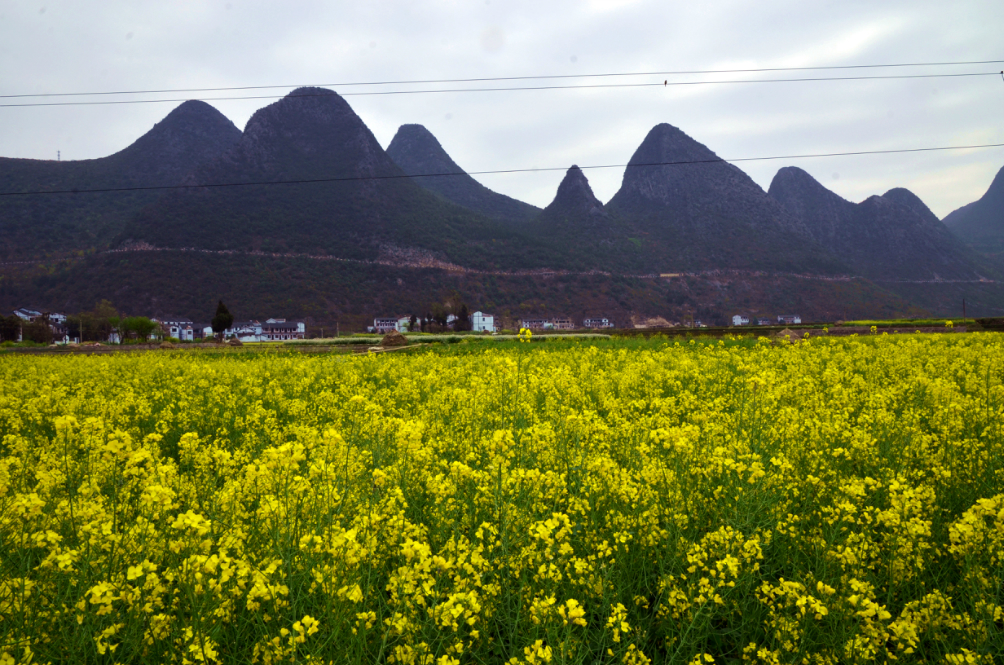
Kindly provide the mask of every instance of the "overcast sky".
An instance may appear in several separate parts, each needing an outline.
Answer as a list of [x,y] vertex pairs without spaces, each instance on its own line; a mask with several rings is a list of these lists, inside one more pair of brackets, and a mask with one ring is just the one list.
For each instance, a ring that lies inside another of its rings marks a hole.
[[[1004,59],[1004,1],[811,2],[789,0],[674,2],[663,0],[514,1],[492,0],[405,0],[254,2],[245,0],[145,2],[66,2],[5,0],[0,3],[0,95],[265,85],[290,86],[270,91],[147,95],[145,99],[284,94],[296,85],[401,80],[958,61]],[[725,158],[995,143],[1004,143],[1004,78],[997,76],[930,79],[777,83],[504,92],[476,92],[346,97],[385,147],[403,122],[424,124],[465,171],[625,163],[654,124],[671,123]],[[1004,147],[980,150],[738,163],[765,189],[779,167],[797,164],[843,197],[857,201],[899,185],[913,190],[940,216],[981,196],[1004,162]],[[0,108],[0,157],[87,159],[111,154],[133,142],[178,104]],[[489,188],[543,207],[550,202],[563,173],[478,176]],[[252,113],[271,99],[208,101],[242,129]],[[619,188],[623,169],[586,170],[597,197],[608,201]],[[1003,64],[902,70],[898,73],[999,72]],[[618,82],[713,80],[715,75],[619,77]],[[376,88],[332,86],[338,93],[419,88],[403,85]],[[717,75],[717,79],[797,77],[804,74]]]

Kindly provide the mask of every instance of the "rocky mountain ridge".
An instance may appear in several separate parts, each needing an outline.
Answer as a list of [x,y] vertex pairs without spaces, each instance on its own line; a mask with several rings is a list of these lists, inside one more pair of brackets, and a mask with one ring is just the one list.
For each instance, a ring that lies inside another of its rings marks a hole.
[[478,182],[457,165],[442,147],[438,140],[424,126],[417,124],[405,124],[400,127],[387,148],[387,153],[395,163],[419,185],[456,204],[495,219],[516,224],[525,223],[540,212],[539,208],[493,191]]
[[768,193],[802,224],[811,238],[831,253],[842,258],[854,272],[872,279],[889,280],[978,280],[987,273],[977,257],[960,243],[917,196],[903,188],[893,189],[881,196],[872,196],[858,204],[848,201],[826,188],[805,171],[796,167],[786,167],[779,170],[771,184]]

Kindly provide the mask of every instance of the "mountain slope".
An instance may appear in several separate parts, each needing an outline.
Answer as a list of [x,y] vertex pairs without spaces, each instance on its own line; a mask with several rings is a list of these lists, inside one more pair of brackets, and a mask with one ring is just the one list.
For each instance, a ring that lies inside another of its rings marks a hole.
[[[674,322],[693,316],[710,324],[724,324],[737,311],[772,316],[781,313],[798,313],[806,320],[917,316],[925,313],[865,279],[834,280],[765,275],[684,276],[678,279],[641,278],[612,275],[483,274],[429,269],[414,269],[326,260],[181,251],[135,251],[93,255],[75,262],[14,274],[0,266],[0,311],[29,303],[50,311],[76,312],[93,307],[99,300],[108,299],[120,312],[160,317],[179,316],[198,321],[208,321],[221,297],[235,315],[242,318],[288,317],[330,326],[339,321],[343,333],[372,325],[373,317],[423,312],[457,292],[470,307],[511,319],[528,316],[603,316],[629,327],[633,318],[662,317]],[[970,315],[979,312],[970,298]]]
[[796,167],[784,167],[776,174],[769,189],[769,195],[779,202],[802,223],[812,238],[829,251],[843,259],[856,273],[872,279],[889,280],[977,280],[986,272],[980,260],[957,240],[917,196],[902,188],[893,189],[882,196],[873,196],[858,204],[846,200],[826,188],[805,171]]
[[952,212],[944,218],[944,224],[960,239],[974,249],[982,253],[994,255],[1004,255],[1004,167],[1002,167],[983,197]]
[[[435,137],[424,126],[416,124],[405,124],[400,127],[387,149],[388,156],[407,174],[413,176],[416,183],[458,205],[503,221],[518,223],[527,221],[540,211],[536,207],[490,190],[468,175],[449,156]],[[433,177],[422,177],[430,174],[456,174]]]
[[804,227],[738,168],[720,159],[709,149],[667,123],[653,128],[633,155],[625,172],[622,186],[605,208],[632,228],[639,248],[639,263],[651,269],[662,270],[733,268],[832,273],[843,271],[843,266],[808,239]]
[[[0,191],[75,190],[177,185],[197,166],[220,155],[240,139],[241,133],[228,119],[211,106],[199,101],[188,101],[176,108],[148,132],[124,150],[104,158],[64,162],[40,160],[0,158]],[[147,191],[11,196],[0,197],[0,257],[12,260],[43,257],[47,255],[102,247],[120,230],[128,218],[160,196],[162,191]]]
[[528,233],[542,239],[558,252],[571,254],[573,262],[587,269],[594,269],[616,271],[631,268],[638,259],[638,247],[628,239],[634,232],[617,217],[611,214],[595,196],[586,177],[578,166],[573,165],[566,173],[556,192],[555,198],[543,211],[526,226]]
[[[201,249],[309,253],[364,260],[397,255],[482,266],[503,265],[510,261],[524,266],[549,258],[524,238],[475,213],[445,201],[411,181],[380,147],[372,133],[344,100],[333,91],[317,88],[301,88],[253,114],[240,141],[220,158],[199,169],[186,180],[193,188],[174,191],[135,217],[119,237],[120,247],[142,242],[159,247],[196,247]],[[243,186],[197,187],[209,183],[247,183]],[[253,183],[303,181],[292,184],[265,185]]]

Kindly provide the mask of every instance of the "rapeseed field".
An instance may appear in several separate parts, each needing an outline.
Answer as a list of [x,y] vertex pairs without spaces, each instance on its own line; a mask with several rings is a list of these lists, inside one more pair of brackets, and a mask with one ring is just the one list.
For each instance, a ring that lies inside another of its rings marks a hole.
[[989,334],[817,338],[792,344],[763,340],[509,343],[358,357],[230,350],[211,353],[169,351],[94,357],[0,356],[0,663],[381,663],[433,665],[488,663],[999,663],[1004,652],[1004,336]]

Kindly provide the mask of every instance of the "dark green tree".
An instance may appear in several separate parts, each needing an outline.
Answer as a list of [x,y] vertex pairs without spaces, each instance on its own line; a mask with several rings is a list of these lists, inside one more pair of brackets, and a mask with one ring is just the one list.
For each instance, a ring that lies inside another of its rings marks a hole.
[[8,341],[17,342],[19,338],[21,329],[21,320],[15,315],[4,317],[0,316],[0,341]]
[[464,303],[462,303],[458,311],[456,320],[454,322],[454,330],[459,331],[469,331],[471,328],[471,324],[468,306]]
[[449,311],[440,303],[433,303],[431,307],[430,318],[435,325],[439,327],[433,331],[441,331],[446,329]]
[[50,344],[53,340],[53,336],[52,331],[48,323],[45,319],[39,319],[33,322],[25,323],[22,327],[22,336],[25,341],[30,341],[42,344]]
[[120,327],[123,340],[136,338],[139,341],[147,341],[149,337],[157,327],[156,323],[146,317],[126,317],[121,320]]
[[81,324],[80,317],[76,315],[69,315],[66,319],[65,324],[66,332],[71,342],[75,340],[80,340]]
[[234,318],[221,300],[219,300],[215,316],[211,319],[211,326],[215,335],[221,338],[224,331],[232,326]]
[[95,306],[93,311],[81,316],[86,316],[85,334],[88,339],[107,343],[118,329],[121,318],[120,314],[108,300],[101,300]]

